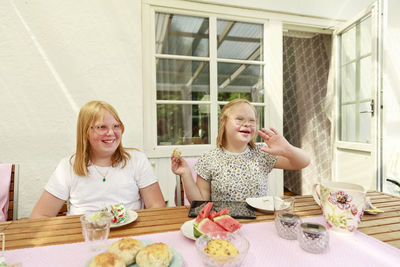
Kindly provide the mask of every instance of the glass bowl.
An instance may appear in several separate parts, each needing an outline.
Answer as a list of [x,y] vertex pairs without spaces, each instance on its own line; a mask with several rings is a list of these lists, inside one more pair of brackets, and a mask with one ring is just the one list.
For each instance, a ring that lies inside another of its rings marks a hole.
[[[246,238],[242,236],[237,233],[223,232],[211,232],[203,235],[198,238],[195,243],[197,251],[202,259],[205,266],[222,266],[227,267],[240,266],[247,254],[250,246],[249,242]],[[239,253],[235,255],[227,256],[222,256],[212,255],[204,251],[209,242],[215,240],[225,240],[231,242],[237,249]]]

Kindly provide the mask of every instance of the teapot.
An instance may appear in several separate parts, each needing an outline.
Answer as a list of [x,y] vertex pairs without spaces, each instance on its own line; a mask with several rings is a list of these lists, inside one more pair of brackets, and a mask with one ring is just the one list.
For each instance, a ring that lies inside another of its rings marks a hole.
[[323,213],[323,215],[329,230],[340,233],[351,234],[356,230],[363,216],[366,198],[366,190],[361,186],[356,184],[340,182],[327,181],[323,181],[313,186],[313,195],[314,199],[321,208]]

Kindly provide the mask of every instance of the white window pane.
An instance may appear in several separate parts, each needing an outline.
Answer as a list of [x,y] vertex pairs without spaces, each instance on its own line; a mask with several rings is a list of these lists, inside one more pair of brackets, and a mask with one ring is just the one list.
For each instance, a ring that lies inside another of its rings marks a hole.
[[357,141],[356,138],[356,122],[355,109],[355,105],[343,105],[341,111],[341,140],[344,141],[348,141],[353,142]]
[[[198,105],[182,104],[157,104],[157,145],[177,145],[200,144],[210,144],[209,136],[210,114],[202,112],[209,111],[209,105],[205,104]],[[208,106],[205,109],[204,106]]]
[[157,81],[157,100],[202,100],[204,96],[210,94],[209,75],[209,62],[200,61],[165,59],[158,59],[157,71],[156,75]]
[[[360,113],[359,119],[360,131],[360,137],[359,141],[363,143],[370,143],[371,141],[371,113]],[[366,102],[364,103],[360,103],[360,111],[371,111],[370,102]]]
[[371,89],[372,85],[371,80],[372,82],[371,77],[373,77],[371,66],[371,57],[369,56],[360,60],[360,100],[366,99],[370,99],[371,97]]
[[361,51],[360,56],[363,56],[371,52],[371,16],[360,22],[360,47]]
[[355,59],[356,55],[356,29],[354,25],[353,27],[346,32],[342,34],[342,44],[341,48],[342,50],[342,63],[344,64],[350,61]]
[[208,18],[197,17],[178,15],[174,14],[156,13],[156,22],[155,20],[156,34],[155,38],[156,44],[156,53],[177,55],[198,56],[207,57],[209,54],[209,22]]
[[355,101],[356,95],[356,65],[354,62],[342,67],[342,80],[341,91],[342,97],[341,95],[342,102]]
[[263,60],[262,52],[263,34],[263,25],[261,24],[247,23],[234,21],[218,20],[217,21],[218,58],[240,59],[247,60]]
[[218,101],[229,101],[232,97],[232,95],[236,95],[237,97],[246,99],[251,102],[255,102],[260,103],[264,101],[263,74],[263,66],[259,65],[240,64],[226,63],[218,63]]

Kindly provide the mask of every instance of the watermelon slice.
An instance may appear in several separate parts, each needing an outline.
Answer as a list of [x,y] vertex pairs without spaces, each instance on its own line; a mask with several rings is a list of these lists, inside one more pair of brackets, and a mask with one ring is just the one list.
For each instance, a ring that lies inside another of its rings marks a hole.
[[195,237],[197,238],[202,235],[206,233],[214,232],[218,231],[227,232],[234,232],[238,230],[241,226],[239,222],[230,216],[228,214],[230,209],[225,208],[219,211],[220,212],[211,211],[212,205],[213,207],[213,202],[208,202],[201,210],[195,220],[193,224],[193,232]]
[[213,202],[208,202],[201,210],[195,220],[195,224],[199,224],[203,219],[208,217],[210,211],[213,205]]
[[210,220],[214,220],[214,218],[219,216],[228,214],[229,213],[229,209],[227,208],[225,208],[219,211],[220,212],[211,211],[208,216],[208,217]]
[[213,218],[217,216],[217,212],[213,211],[212,211],[208,214],[208,218],[211,220],[215,219]]
[[223,209],[218,212],[217,212],[216,216],[213,217],[217,217],[223,215],[227,215],[229,213],[229,209],[227,208],[225,208]]
[[241,225],[239,222],[230,216],[226,214],[214,218],[214,222],[221,227],[226,231],[230,232],[234,232],[240,229]]
[[194,225],[193,228],[193,232],[195,237],[197,238],[204,234],[212,232],[221,231],[225,231],[224,229],[212,221],[208,218],[204,218],[198,225]]

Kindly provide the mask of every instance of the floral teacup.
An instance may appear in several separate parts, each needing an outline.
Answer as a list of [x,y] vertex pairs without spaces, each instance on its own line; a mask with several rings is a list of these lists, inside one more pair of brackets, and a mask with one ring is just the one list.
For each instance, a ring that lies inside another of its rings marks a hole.
[[337,232],[352,234],[357,228],[363,215],[364,209],[366,192],[362,186],[355,184],[339,182],[323,181],[320,183],[314,185],[313,196],[316,202],[321,206],[328,229]]

